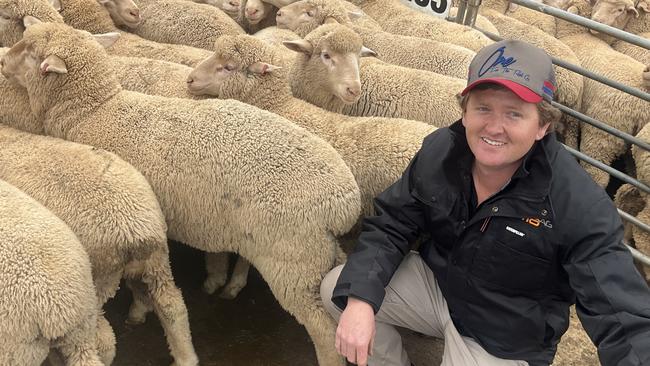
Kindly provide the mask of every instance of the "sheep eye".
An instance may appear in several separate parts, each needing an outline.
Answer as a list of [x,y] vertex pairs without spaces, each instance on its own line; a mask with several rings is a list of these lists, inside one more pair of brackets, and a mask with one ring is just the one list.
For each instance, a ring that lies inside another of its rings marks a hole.
[[4,19],[5,20],[10,20],[11,18],[8,14],[2,13],[0,13],[0,18]]
[[312,17],[314,16],[314,12],[310,10],[311,11],[308,11],[306,12],[307,16]]
[[236,68],[234,66],[230,65],[226,65],[225,68],[228,71],[232,71]]
[[331,57],[328,53],[324,52],[325,53],[322,53],[323,58],[327,60],[330,60],[331,58]]

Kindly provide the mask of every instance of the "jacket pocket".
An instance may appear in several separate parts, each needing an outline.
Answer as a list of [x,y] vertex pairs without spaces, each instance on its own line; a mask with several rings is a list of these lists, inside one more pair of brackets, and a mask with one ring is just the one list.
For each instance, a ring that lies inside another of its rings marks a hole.
[[519,292],[523,290],[530,291],[537,291],[544,288],[550,267],[550,261],[523,252],[513,248],[497,240],[490,242],[483,242],[478,248],[469,272],[471,273],[474,278],[500,288],[512,290]]

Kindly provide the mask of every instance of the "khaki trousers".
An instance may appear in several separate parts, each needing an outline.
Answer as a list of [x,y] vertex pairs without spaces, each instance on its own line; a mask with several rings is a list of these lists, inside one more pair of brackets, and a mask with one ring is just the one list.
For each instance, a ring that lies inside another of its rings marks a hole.
[[[451,320],[446,302],[432,272],[417,253],[411,252],[403,260],[386,289],[386,295],[379,311],[376,315],[376,332],[373,353],[368,362],[368,366],[410,366],[410,361],[402,345],[401,337],[394,326],[404,327],[426,335],[445,339],[442,366],[527,366],[528,362],[522,361],[501,359],[491,355],[476,342],[472,338],[461,336]],[[332,293],[343,266],[342,265],[335,268],[327,274],[321,285],[321,294],[326,310],[338,321],[341,310],[331,302]]]

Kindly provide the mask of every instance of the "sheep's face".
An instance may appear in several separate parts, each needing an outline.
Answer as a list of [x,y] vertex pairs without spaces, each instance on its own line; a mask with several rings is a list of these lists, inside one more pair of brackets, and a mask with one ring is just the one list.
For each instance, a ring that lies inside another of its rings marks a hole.
[[131,28],[136,28],[141,22],[140,12],[138,6],[131,0],[96,0],[107,9],[116,26],[125,26]]
[[35,57],[33,51],[26,42],[20,41],[13,46],[0,60],[0,71],[5,78],[15,85],[25,88],[27,87],[27,75],[29,71],[37,68],[39,63]]
[[294,31],[294,33],[299,27],[315,29],[319,24],[318,17],[319,19],[318,7],[311,3],[303,0],[284,7],[280,8],[276,15],[276,19],[277,27]]
[[233,61],[224,59],[215,54],[200,63],[189,75],[187,81],[188,90],[195,95],[209,95],[221,98],[225,98],[221,92],[223,84],[230,78],[235,76],[239,70],[240,66]]
[[244,9],[244,14],[247,20],[251,24],[257,24],[266,18],[273,10],[273,6],[264,2],[260,0],[248,0]]
[[31,0],[0,0],[0,46],[5,47],[10,47],[22,39],[22,36],[25,29],[23,25],[23,18],[26,16],[32,16],[50,22],[63,22],[63,20],[57,11],[60,10],[60,4],[58,0],[39,1]]
[[[620,29],[624,28],[632,15],[638,17],[639,13],[635,7],[634,1],[630,0],[598,0],[592,10],[591,19],[610,26]],[[597,34],[597,31],[591,30],[592,33]]]
[[240,0],[218,0],[216,5],[215,6],[221,9],[225,12],[230,16],[232,17],[236,17],[239,13],[241,4]]

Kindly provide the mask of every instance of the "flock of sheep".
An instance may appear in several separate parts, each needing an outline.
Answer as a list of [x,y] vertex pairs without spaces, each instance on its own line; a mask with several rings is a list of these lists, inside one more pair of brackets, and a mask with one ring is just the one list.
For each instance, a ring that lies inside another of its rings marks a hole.
[[[476,51],[492,41],[477,30],[418,13],[394,0],[183,0],[0,0],[0,53],[3,57],[0,81],[0,341],[0,365],[39,365],[47,358],[52,365],[110,365],[115,355],[115,337],[101,307],[115,294],[122,278],[134,296],[127,321],[140,324],[151,310],[160,318],[175,366],[197,365],[184,300],[171,275],[167,242],[170,238],[207,252],[205,290],[233,299],[245,285],[250,264],[256,267],[282,307],[304,325],[313,342],[320,365],[344,365],[333,346],[335,323],[321,306],[318,291],[322,276],[346,258],[337,238],[358,229],[359,218],[372,212],[372,198],[399,177],[425,136],[461,117],[456,95],[464,88],[467,69]],[[650,51],[501,0],[483,0],[476,26],[506,38],[522,39],[545,49],[550,54],[638,89],[650,89]],[[648,104],[642,100],[557,67],[558,102],[650,142]],[[650,39],[650,0],[558,0],[552,5]],[[609,165],[630,149],[623,141],[565,115],[560,135],[564,142]],[[625,184],[616,196],[618,204],[645,222],[650,222],[647,195]],[[648,153],[634,147],[628,173],[650,183]],[[632,227],[627,234],[643,252],[650,254],[650,236]],[[610,176],[600,170],[585,165],[596,181],[606,187]],[[241,255],[228,282],[227,251]]]

